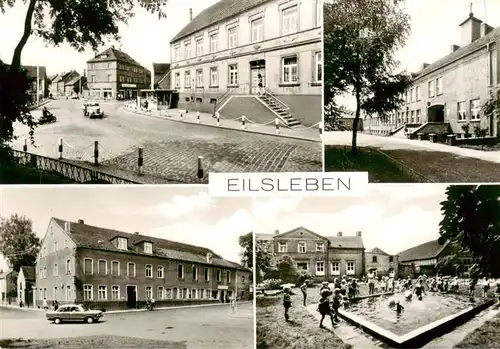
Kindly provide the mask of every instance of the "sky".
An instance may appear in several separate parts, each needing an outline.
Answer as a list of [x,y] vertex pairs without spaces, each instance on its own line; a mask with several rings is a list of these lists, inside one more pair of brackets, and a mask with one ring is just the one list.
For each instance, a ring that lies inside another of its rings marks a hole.
[[[135,17],[129,21],[128,26],[121,25],[120,32],[122,39],[120,43],[111,42],[103,47],[100,52],[112,45],[119,49],[121,44],[121,50],[131,55],[134,59],[147,68],[152,69],[152,63],[170,62],[170,51],[169,42],[183,27],[189,23],[189,9],[192,8],[194,17],[204,9],[216,2],[216,0],[170,0],[166,8],[167,18],[159,20],[157,15],[147,13],[144,9],[138,8]],[[63,44],[59,47],[47,46],[42,39],[32,35],[29,39],[22,53],[22,64],[47,66],[47,75],[54,75],[63,71],[74,69],[83,74],[87,61],[95,56],[90,47],[85,53],[79,53],[67,44]],[[0,16],[0,33],[9,33],[9,35],[2,35],[0,46],[0,59],[10,64],[14,50],[22,35],[24,27],[24,19],[27,7],[22,1],[16,1],[16,6]]]
[[369,186],[369,191],[361,196],[343,197],[278,198],[257,198],[254,205],[254,225],[256,233],[273,233],[278,230],[282,233],[301,226],[324,236],[335,236],[338,232],[342,232],[344,236],[355,236],[357,231],[361,231],[366,252],[376,246],[390,254],[396,254],[407,249],[432,240],[439,239],[439,224],[442,218],[440,203],[446,199],[445,191],[447,185],[439,184],[421,184],[417,185],[377,185]]
[[[473,2],[472,11],[475,17],[494,27],[500,26],[500,1],[496,0],[406,0],[405,9],[410,16],[411,33],[404,47],[396,53],[396,57],[401,63],[401,69],[410,72],[415,72],[419,71],[423,63],[432,63],[450,53],[450,48],[452,44],[461,45],[461,33],[458,25],[468,18],[470,11],[470,3]],[[347,97],[341,100],[342,104],[351,109],[355,109],[355,100],[351,97]]]
[[[38,237],[43,238],[51,217],[55,217],[75,222],[82,218],[86,224],[132,233],[137,232],[146,235],[168,239],[209,248],[226,259],[239,263],[241,249],[238,243],[238,237],[253,231],[252,210],[252,198],[209,198],[207,187],[172,186],[152,187],[142,186],[128,187],[116,186],[94,187],[83,186],[23,187],[4,187],[0,189],[0,217],[8,218],[13,214],[24,215],[32,220],[34,231]],[[5,260],[0,258],[0,269],[6,270]]]

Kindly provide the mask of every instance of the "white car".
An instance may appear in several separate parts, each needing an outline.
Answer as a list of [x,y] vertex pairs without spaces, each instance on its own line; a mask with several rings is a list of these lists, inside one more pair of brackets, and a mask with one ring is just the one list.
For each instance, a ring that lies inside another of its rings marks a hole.
[[84,116],[88,116],[90,118],[103,118],[104,114],[104,113],[98,102],[86,102],[82,107],[83,112]]

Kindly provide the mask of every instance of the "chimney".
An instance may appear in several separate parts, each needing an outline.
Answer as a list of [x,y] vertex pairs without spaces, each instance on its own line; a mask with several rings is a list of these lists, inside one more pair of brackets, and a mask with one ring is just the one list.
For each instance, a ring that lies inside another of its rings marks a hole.
[[461,47],[465,47],[475,41],[481,37],[481,27],[482,21],[474,17],[472,11],[468,17],[464,22],[460,24],[461,30]]
[[426,68],[431,64],[428,63],[422,63],[421,67],[421,71],[422,70]]
[[210,252],[206,254],[206,262],[210,264],[212,263],[212,252],[211,254]]
[[80,224],[84,224],[84,220],[83,219],[79,219],[78,222]]
[[279,235],[280,232],[277,228],[274,233],[275,235]]
[[480,28],[480,36],[482,37],[488,35],[494,28],[486,23],[482,22]]
[[191,7],[189,10],[189,21],[191,22],[193,19],[193,11]]
[[450,49],[450,53],[456,52],[459,48],[460,50],[460,46],[458,45],[451,45]]
[[65,222],[64,226],[64,230],[66,233],[70,233],[71,231],[71,223],[69,222]]
[[358,237],[362,237],[362,232],[361,231],[357,231],[356,236]]
[[338,232],[337,235],[338,237],[342,237],[342,232]]

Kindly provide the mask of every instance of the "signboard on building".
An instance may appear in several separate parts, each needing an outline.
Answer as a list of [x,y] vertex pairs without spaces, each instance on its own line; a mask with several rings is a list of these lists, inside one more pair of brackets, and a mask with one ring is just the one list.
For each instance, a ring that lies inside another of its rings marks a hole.
[[228,286],[227,285],[223,286],[224,285],[219,285],[218,288],[220,290],[228,290]]
[[123,82],[122,87],[127,88],[136,88],[137,86],[136,84],[132,84],[124,83]]

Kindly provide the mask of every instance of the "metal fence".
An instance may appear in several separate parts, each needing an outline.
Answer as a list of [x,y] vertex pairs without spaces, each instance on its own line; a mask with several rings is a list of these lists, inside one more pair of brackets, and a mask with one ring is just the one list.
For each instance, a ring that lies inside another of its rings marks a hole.
[[83,167],[75,164],[60,160],[26,152],[15,150],[11,150],[14,157],[20,165],[31,167],[46,172],[55,174],[78,183],[86,183],[129,184],[138,184],[138,183],[130,180],[112,175],[89,168]]

